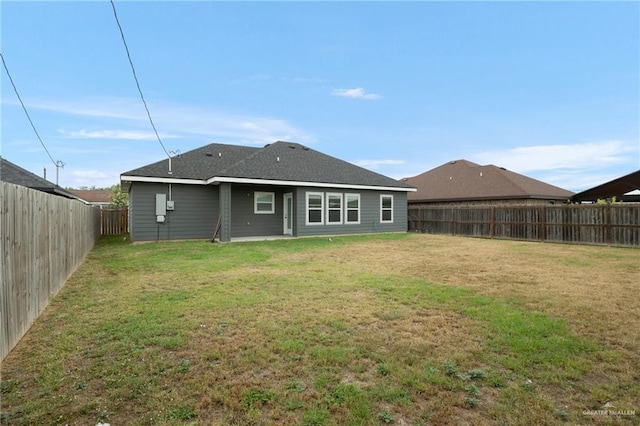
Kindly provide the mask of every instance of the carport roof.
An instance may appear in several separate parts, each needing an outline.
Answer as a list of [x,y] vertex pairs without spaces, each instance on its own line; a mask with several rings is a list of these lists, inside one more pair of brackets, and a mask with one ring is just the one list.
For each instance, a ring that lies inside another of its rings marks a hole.
[[599,199],[608,199],[614,197],[621,200],[625,194],[635,190],[640,190],[640,170],[639,170],[618,178],[586,190],[576,194],[572,197],[572,201],[578,202],[589,201],[596,201]]

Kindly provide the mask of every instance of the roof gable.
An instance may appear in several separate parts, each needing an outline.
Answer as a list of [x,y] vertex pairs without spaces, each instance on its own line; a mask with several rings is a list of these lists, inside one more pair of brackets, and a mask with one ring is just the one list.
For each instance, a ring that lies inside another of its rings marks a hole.
[[378,186],[397,187],[410,187],[399,181],[363,168],[296,143],[279,141],[267,146],[222,172],[224,176],[287,181]]
[[558,187],[507,170],[493,165],[482,166],[465,160],[456,160],[442,165],[419,175],[405,179],[405,182],[418,188],[417,192],[408,195],[409,201],[426,201],[430,202],[513,199],[547,199],[566,200],[570,198],[573,193]]
[[188,179],[210,181],[217,178],[263,180],[273,182],[287,182],[387,187],[413,190],[407,184],[338,159],[296,143],[279,141],[261,148],[254,148],[230,145],[212,144],[186,153],[172,159],[172,174],[168,174],[168,159],[121,174],[124,179],[129,176],[140,176],[160,178]]

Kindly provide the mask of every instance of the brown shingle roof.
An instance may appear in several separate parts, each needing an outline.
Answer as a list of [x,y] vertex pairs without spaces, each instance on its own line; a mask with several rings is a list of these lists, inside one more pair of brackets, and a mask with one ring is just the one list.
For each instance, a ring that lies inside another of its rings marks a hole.
[[83,200],[92,203],[109,203],[111,199],[109,199],[111,192],[110,190],[101,189],[93,190],[88,190],[74,189],[70,191]]
[[403,180],[408,184],[417,188],[417,192],[408,194],[408,202],[440,202],[513,199],[534,199],[567,200],[574,194],[569,191],[507,170],[493,165],[482,166],[466,160],[458,160],[449,162],[419,175]]

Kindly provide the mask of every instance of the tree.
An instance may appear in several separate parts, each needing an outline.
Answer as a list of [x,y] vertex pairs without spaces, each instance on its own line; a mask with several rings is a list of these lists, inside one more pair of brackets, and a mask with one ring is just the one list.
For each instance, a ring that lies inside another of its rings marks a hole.
[[128,193],[122,191],[120,184],[115,184],[110,188],[111,192],[109,199],[110,203],[110,207],[128,207]]

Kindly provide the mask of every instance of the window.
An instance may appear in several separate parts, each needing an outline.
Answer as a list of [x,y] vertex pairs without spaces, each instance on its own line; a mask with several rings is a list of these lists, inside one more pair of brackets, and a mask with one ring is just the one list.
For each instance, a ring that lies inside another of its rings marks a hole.
[[393,223],[393,195],[380,195],[380,204],[381,208],[380,213],[380,223]]
[[360,223],[360,194],[345,194],[345,204],[346,212],[345,223],[358,224]]
[[257,190],[254,194],[254,214],[275,214],[275,193],[271,192],[257,192]]
[[342,194],[338,193],[327,193],[327,224],[342,224]]
[[322,193],[306,192],[306,204],[307,214],[306,221],[307,225],[320,224],[320,225],[324,223],[324,194]]

